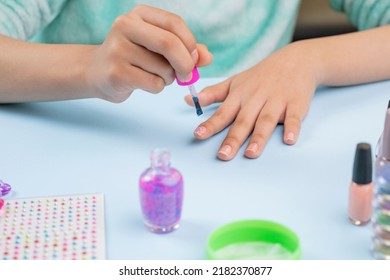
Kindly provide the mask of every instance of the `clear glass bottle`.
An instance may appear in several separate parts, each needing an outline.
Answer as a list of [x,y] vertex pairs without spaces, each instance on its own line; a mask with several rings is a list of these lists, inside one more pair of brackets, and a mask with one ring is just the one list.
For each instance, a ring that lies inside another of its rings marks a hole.
[[145,225],[150,231],[158,233],[168,233],[178,228],[182,212],[183,196],[183,179],[180,172],[174,168],[170,167],[170,153],[165,149],[154,149],[151,154],[151,166],[142,173],[139,182],[139,188],[141,207]]
[[382,136],[382,140],[380,143],[381,147],[375,162],[375,192],[373,205],[374,207],[373,232],[372,241],[372,254],[375,259],[386,259],[390,260],[390,109],[388,109],[386,116],[384,130]]

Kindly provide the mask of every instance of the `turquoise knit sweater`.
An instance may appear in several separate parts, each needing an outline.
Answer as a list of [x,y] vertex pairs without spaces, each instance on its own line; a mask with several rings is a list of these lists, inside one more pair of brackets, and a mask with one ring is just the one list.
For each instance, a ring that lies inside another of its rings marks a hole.
[[[179,15],[184,19],[194,34],[198,42],[206,44],[215,57],[212,65],[201,69],[202,76],[227,76],[243,70],[253,65],[277,49],[287,44],[291,39],[300,0],[199,0],[195,1],[181,0],[147,0],[143,1],[131,0],[0,0],[0,34],[4,34],[18,39],[51,43],[74,43],[97,44],[103,42],[110,29],[112,23],[117,16],[128,12],[136,5],[140,3],[157,7],[170,11]],[[329,0],[332,7],[340,11],[347,13],[353,23],[360,29],[365,29],[385,24],[390,22],[390,0]]]

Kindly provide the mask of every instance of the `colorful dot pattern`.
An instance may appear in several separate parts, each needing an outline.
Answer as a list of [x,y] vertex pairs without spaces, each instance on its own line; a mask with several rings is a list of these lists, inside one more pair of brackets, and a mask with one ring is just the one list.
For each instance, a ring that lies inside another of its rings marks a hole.
[[20,259],[29,260],[44,260],[48,259],[69,260],[105,259],[104,209],[104,201],[103,194],[87,194],[88,195],[52,197],[25,199],[7,199],[4,204],[0,218],[0,260],[16,260]]

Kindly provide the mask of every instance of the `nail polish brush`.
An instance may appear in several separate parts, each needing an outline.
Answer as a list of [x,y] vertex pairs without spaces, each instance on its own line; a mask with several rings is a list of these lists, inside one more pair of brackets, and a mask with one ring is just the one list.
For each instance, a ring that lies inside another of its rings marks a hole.
[[176,80],[179,86],[188,86],[188,88],[195,106],[197,115],[199,116],[203,114],[203,112],[199,102],[198,94],[194,84],[199,80],[200,76],[196,66],[193,70],[192,73],[192,79],[186,82],[180,81],[177,77]]

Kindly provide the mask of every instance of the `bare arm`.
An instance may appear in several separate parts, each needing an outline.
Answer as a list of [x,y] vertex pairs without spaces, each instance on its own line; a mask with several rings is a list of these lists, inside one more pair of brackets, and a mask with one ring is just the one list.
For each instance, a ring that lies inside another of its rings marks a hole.
[[318,64],[318,83],[331,86],[351,85],[390,79],[390,25],[385,26],[369,30],[342,35],[320,38],[297,42],[298,48],[302,48],[301,52],[308,52],[313,54],[313,63]]
[[101,45],[55,45],[31,43],[0,36],[0,103],[59,100],[96,97],[113,102],[121,102],[127,99],[134,90],[140,89],[154,93],[162,91],[165,86],[173,82],[175,75],[182,80],[190,79],[194,65],[203,66],[211,63],[212,57],[204,45],[197,44],[195,38],[182,19],[176,15],[163,10],[143,5],[138,5],[130,13],[118,17],[113,24],[109,34]]
[[20,102],[46,100],[59,100],[92,97],[92,93],[88,90],[85,75],[85,70],[90,53],[96,47],[84,45],[54,45],[31,43],[10,38],[0,35],[0,103],[15,102]]

